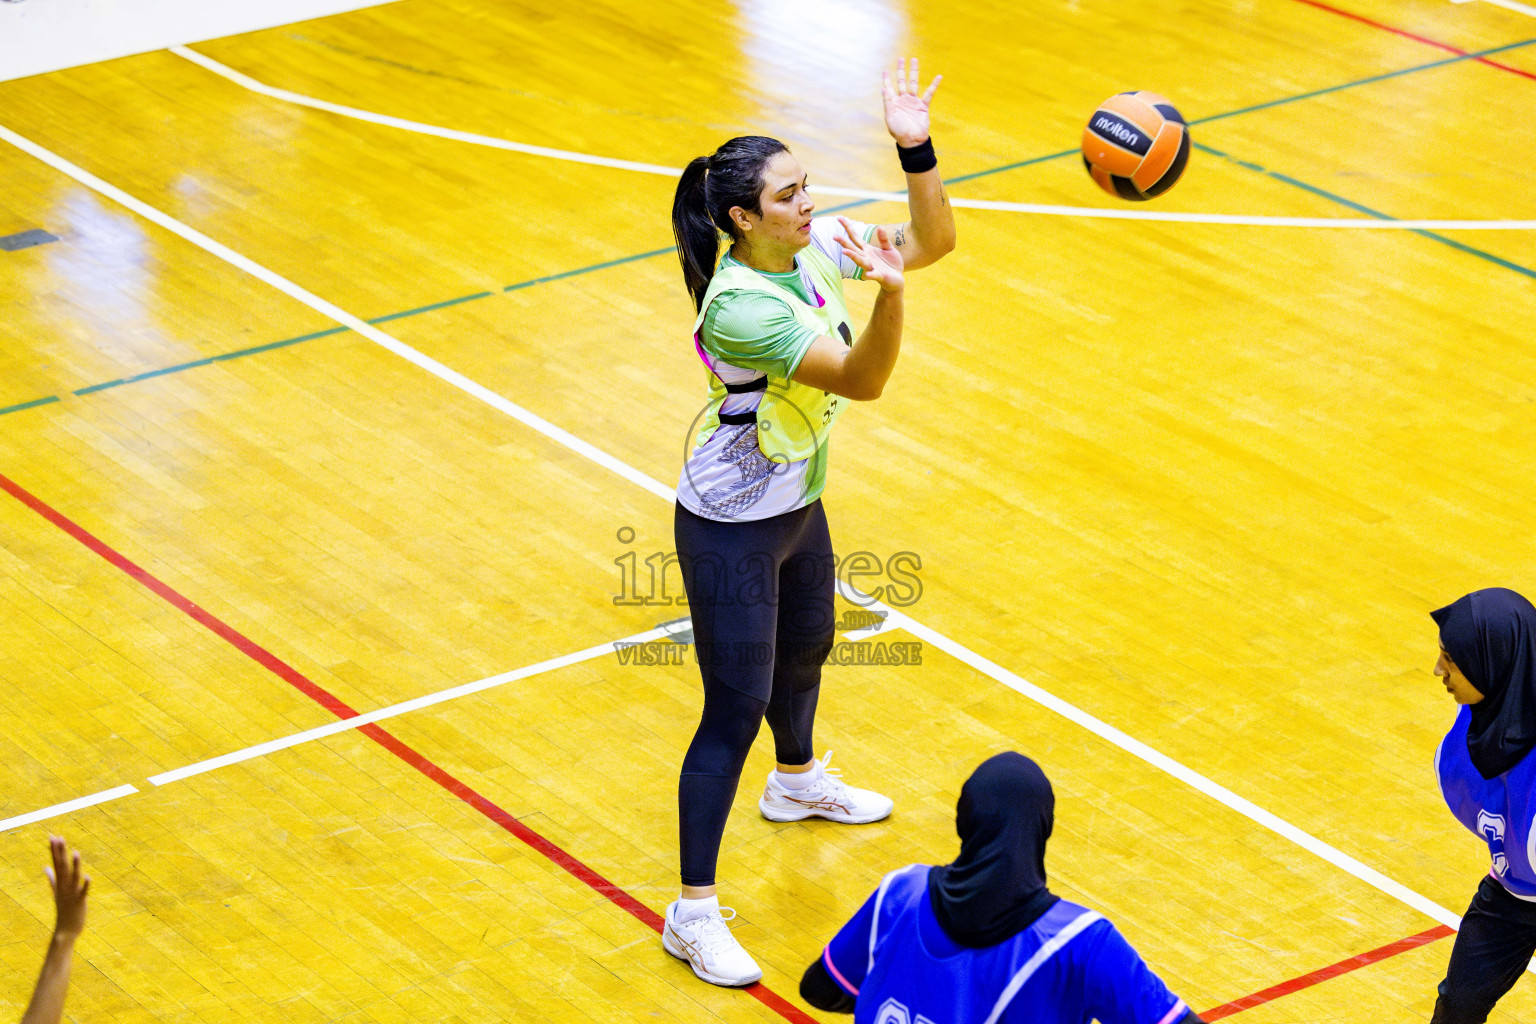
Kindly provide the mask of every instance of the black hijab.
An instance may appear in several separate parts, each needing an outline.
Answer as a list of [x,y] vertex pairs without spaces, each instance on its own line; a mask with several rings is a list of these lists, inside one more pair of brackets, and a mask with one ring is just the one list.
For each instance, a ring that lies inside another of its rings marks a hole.
[[1430,614],[1440,628],[1440,644],[1467,680],[1485,697],[1471,706],[1471,721],[1468,733],[1468,748],[1473,765],[1485,779],[1493,779],[1517,765],[1536,744],[1536,610],[1528,600],[1507,588],[1477,590]]
[[928,880],[929,897],[936,916],[945,933],[960,946],[975,948],[994,946],[1030,926],[1059,899],[1047,890],[1044,862],[1045,845],[1053,827],[1054,797],[1049,781],[1034,760],[1009,751],[985,760],[964,784],[958,804],[957,831],[961,840],[961,853],[953,863],[931,869]]

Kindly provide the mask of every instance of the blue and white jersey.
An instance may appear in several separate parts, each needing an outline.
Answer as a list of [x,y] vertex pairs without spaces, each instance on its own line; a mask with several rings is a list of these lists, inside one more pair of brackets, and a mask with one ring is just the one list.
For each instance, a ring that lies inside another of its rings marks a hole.
[[1061,900],[1030,927],[995,946],[975,950],[957,945],[941,930],[926,891],[930,866],[918,864],[891,873],[824,950],[823,961],[833,979],[856,1000],[854,1024],[1085,1024],[1092,1019],[1108,1024],[1175,1024],[1189,1012],[1185,1003],[1170,993],[1108,920],[1097,913]]
[[1491,874],[1509,893],[1523,900],[1536,902],[1536,821],[1536,798],[1536,755],[1527,754],[1515,767],[1491,780],[1483,778],[1472,763],[1466,742],[1472,707],[1463,704],[1452,727],[1437,749],[1435,765],[1442,793],[1455,818],[1488,845],[1492,861]]

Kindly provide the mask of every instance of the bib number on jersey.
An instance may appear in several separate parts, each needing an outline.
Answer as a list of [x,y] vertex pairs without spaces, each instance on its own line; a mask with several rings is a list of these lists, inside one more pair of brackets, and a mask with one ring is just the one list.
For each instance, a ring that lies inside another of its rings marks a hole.
[[935,1024],[930,1019],[920,1014],[915,1019],[911,1017],[910,1012],[906,1006],[894,998],[889,998],[881,1004],[875,1019],[875,1024]]

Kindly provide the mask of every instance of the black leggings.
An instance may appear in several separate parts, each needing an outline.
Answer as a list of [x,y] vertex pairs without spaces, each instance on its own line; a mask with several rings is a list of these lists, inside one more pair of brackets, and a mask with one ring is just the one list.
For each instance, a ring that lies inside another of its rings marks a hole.
[[1536,904],[1513,897],[1492,876],[1485,876],[1463,919],[1452,950],[1446,978],[1440,985],[1431,1024],[1483,1024],[1497,1001],[1514,986],[1536,950]]
[[798,510],[758,521],[723,522],[700,517],[678,504],[675,515],[675,540],[693,624],[695,648],[703,679],[704,703],[701,721],[683,762],[679,785],[681,876],[684,886],[713,885],[721,838],[746,757],[765,716],[773,733],[778,763],[803,765],[815,758],[812,733],[822,666],[833,644],[835,563],[825,514],[819,500]]

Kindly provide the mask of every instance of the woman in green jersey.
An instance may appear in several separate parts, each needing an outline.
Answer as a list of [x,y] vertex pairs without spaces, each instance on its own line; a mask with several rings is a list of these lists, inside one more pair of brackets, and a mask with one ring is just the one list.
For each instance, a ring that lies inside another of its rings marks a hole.
[[[916,59],[884,78],[885,119],[907,178],[911,221],[878,227],[814,215],[805,172],[781,142],[760,136],[737,137],[688,165],[676,189],[672,220],[686,283],[696,306],[695,345],[709,372],[709,399],[679,481],[675,532],[704,686],[703,717],[683,762],[679,788],[682,892],[667,911],[662,944],[709,983],[744,986],[761,978],[761,970],[729,932],[716,895],[716,864],[723,830],[750,745],[766,716],[775,739],[777,769],[770,774],[758,808],[771,821],[793,821],[815,816],[846,823],[875,822],[891,813],[891,799],[847,786],[813,755],[812,730],[823,662],[833,642],[835,562],[820,495],[825,483],[828,434],[847,402],[877,399],[896,363],[902,331],[904,271],[929,265],[953,249],[955,230],[929,137],[929,105],[940,79],[920,92]],[[856,339],[841,290],[844,278],[871,280],[880,287],[869,322]],[[730,247],[719,255],[722,232]]]

